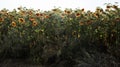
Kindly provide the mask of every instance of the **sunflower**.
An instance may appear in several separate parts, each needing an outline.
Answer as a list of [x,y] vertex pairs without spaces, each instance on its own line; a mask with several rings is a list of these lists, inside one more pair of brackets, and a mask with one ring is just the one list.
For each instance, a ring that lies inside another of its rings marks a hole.
[[120,21],[120,18],[118,18],[114,19],[118,22]]
[[72,11],[68,10],[63,11],[66,13],[64,14],[71,14],[71,12]]
[[96,13],[92,14],[94,15],[94,17],[98,18],[98,14]]
[[19,18],[19,22],[22,23],[26,22],[25,21],[23,18]]
[[76,17],[80,17],[80,13],[76,13],[75,15]]
[[33,18],[28,19],[33,22],[34,21],[36,20]]
[[0,22],[3,22],[4,20],[4,19],[0,17]]
[[64,10],[64,13],[68,12],[66,11],[68,10]]
[[33,21],[32,24],[32,26],[36,26],[38,23],[35,21]]
[[30,10],[28,13],[30,16],[34,13]]
[[79,23],[81,26],[85,24],[83,22],[79,22]]
[[36,16],[40,16],[40,13],[36,13]]
[[65,17],[65,14],[63,14],[59,15],[63,18]]
[[11,24],[13,27],[16,27],[16,22],[13,21]]
[[49,18],[49,15],[45,15],[45,18]]
[[109,5],[107,5],[106,8],[108,8],[108,9],[112,7]]
[[72,12],[68,11],[65,13],[69,14]]
[[118,9],[118,6],[115,5],[111,6],[115,9]]
[[88,20],[86,24],[88,25],[92,24],[92,21],[90,20]]
[[84,7],[83,9],[80,10],[84,11]]
[[43,16],[45,15],[42,13],[40,13],[41,18]]
[[52,11],[56,12],[58,10],[56,9],[52,9]]

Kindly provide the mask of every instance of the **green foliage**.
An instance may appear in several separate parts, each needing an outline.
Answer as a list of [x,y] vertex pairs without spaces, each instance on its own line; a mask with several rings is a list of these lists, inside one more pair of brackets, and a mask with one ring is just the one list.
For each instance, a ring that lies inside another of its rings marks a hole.
[[[14,10],[12,11],[8,11],[5,9],[0,11],[0,58],[21,58],[30,59],[36,63],[39,63],[45,65],[53,64],[53,63],[57,65],[61,64],[66,67],[72,67],[77,64],[82,64],[84,61],[84,63],[93,64],[99,65],[99,62],[96,62],[97,59],[96,56],[102,57],[106,58],[107,56],[109,59],[108,55],[112,56],[112,58],[116,57],[117,59],[112,61],[120,60],[120,53],[119,55],[120,49],[119,51],[120,43],[120,14],[120,8],[117,8],[119,7],[115,5],[109,6],[107,4],[107,7],[105,11],[101,8],[97,8],[95,12],[88,11],[84,11],[84,9],[77,9],[75,10],[67,9],[63,11],[57,8],[50,11],[46,11],[42,12],[42,11],[24,8],[18,8],[18,11]],[[105,52],[106,56],[103,56]],[[105,60],[101,60],[105,62],[107,61]],[[97,54],[101,54],[100,56]]]

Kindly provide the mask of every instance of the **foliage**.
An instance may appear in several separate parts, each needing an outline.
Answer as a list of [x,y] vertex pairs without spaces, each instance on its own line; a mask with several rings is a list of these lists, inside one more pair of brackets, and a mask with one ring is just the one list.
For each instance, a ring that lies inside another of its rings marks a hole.
[[[119,55],[120,49],[119,50],[120,44],[120,14],[120,8],[116,5],[107,5],[105,10],[102,10],[104,9],[98,7],[95,12],[87,11],[83,9],[78,9],[74,10],[70,9],[66,9],[63,11],[58,8],[56,8],[50,11],[42,11],[38,10],[28,9],[24,7],[20,7],[16,10],[10,11],[6,9],[1,10],[0,13],[0,58],[29,58],[36,63],[40,63],[44,65],[48,65],[53,63],[58,64],[63,64],[65,67],[70,65],[70,66],[74,66],[76,64],[80,64],[83,62],[89,63],[90,64],[95,63],[97,64],[96,60],[96,56],[97,56],[101,57],[102,55],[105,59],[104,52],[108,57],[108,55],[112,56],[112,58],[116,57],[117,59],[115,60],[120,60],[120,53]],[[103,54],[100,56],[96,54]],[[82,60],[84,61],[79,61]]]

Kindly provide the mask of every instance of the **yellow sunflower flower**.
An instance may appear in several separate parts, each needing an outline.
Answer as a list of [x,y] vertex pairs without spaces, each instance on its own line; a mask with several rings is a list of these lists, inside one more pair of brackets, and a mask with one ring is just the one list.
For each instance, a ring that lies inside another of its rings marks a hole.
[[25,21],[23,18],[19,18],[19,22],[22,23],[26,22]]
[[70,10],[64,10],[65,14],[69,14],[67,15],[71,14],[71,11]]
[[76,17],[80,17],[80,13],[76,13],[75,15]]
[[36,26],[38,23],[35,21],[33,21],[32,26]]
[[13,21],[11,24],[13,27],[16,27],[16,22]]

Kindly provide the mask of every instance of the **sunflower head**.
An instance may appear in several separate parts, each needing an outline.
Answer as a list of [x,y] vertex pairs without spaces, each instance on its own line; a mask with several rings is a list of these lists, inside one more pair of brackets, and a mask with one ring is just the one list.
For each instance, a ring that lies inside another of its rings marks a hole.
[[75,15],[76,17],[80,17],[80,13],[76,13]]
[[4,20],[4,19],[0,17],[0,22],[3,22]]
[[91,25],[92,23],[91,19],[90,21],[89,19],[87,22],[87,25]]
[[69,14],[72,12],[68,11],[65,13]]
[[42,13],[40,13],[41,18],[43,16],[45,15]]
[[52,11],[56,12],[58,10],[56,9],[52,9]]
[[64,10],[65,14],[71,14],[71,11],[69,10]]
[[36,13],[36,16],[40,16],[40,13]]
[[45,15],[45,18],[49,18],[49,15]]
[[65,16],[65,14],[61,14],[61,17],[64,18]]
[[118,18],[114,19],[118,22],[120,21],[120,18]]
[[28,19],[33,22],[34,21],[36,20],[33,18]]
[[13,21],[11,24],[13,27],[16,27],[16,22]]
[[22,23],[26,22],[25,21],[23,18],[19,18],[19,22]]
[[108,9],[112,7],[109,5],[107,5],[106,8],[108,8]]
[[35,21],[33,21],[32,24],[32,26],[36,26],[38,23]]
[[118,9],[118,6],[116,5],[111,6],[115,9]]
[[82,8],[81,11],[84,11],[84,8]]
[[79,22],[80,27],[81,26],[84,25],[84,22]]

